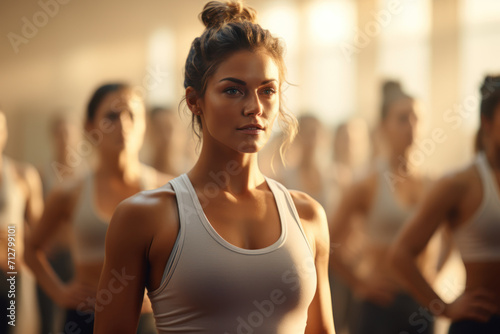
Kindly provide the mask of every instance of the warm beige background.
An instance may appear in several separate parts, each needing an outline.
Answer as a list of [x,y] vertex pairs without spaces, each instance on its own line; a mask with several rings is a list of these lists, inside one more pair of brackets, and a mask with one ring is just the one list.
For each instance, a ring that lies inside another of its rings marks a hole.
[[[202,26],[197,17],[205,1],[199,0],[174,1],[170,0],[127,1],[110,0],[104,1],[65,0],[68,4],[60,4],[58,10],[27,44],[20,44],[16,54],[7,36],[10,32],[21,34],[24,16],[31,21],[42,10],[38,1],[32,0],[17,1],[5,0],[0,2],[0,104],[8,116],[10,135],[7,152],[16,158],[38,164],[42,164],[48,155],[47,127],[48,115],[63,107],[80,122],[87,99],[96,85],[109,80],[122,79],[143,87],[151,65],[151,35],[160,28],[171,31],[170,58],[167,64],[169,87],[163,100],[173,104],[178,102],[182,94],[182,66],[192,39],[202,31]],[[425,83],[407,77],[405,84],[423,98],[425,125],[422,138],[429,138],[435,128],[444,128],[447,141],[425,156],[425,166],[431,172],[439,174],[467,162],[472,155],[471,142],[477,123],[476,108],[456,129],[442,119],[445,112],[457,104],[463,104],[468,95],[473,94],[485,70],[472,72],[474,80],[469,80],[471,70],[465,71],[463,64],[472,53],[475,62],[480,63],[483,57],[491,58],[500,54],[500,31],[497,20],[482,22],[471,28],[465,25],[464,11],[470,12],[470,7],[492,6],[494,0],[441,0],[437,1],[421,0],[428,8],[424,19],[428,28],[422,39],[408,42],[413,45],[426,44],[426,63],[407,63],[406,67],[425,74]],[[393,57],[409,48],[402,40],[401,47],[383,42],[384,31],[353,59],[354,65],[335,57],[331,62],[340,69],[354,66],[350,74],[338,82],[345,82],[352,102],[347,113],[364,117],[371,126],[376,123],[379,85],[380,81],[387,73],[381,68],[380,61],[389,49]],[[298,113],[309,105],[326,106],[321,115],[331,125],[335,124],[336,102],[324,94],[313,96],[317,86],[313,72],[308,69],[318,61],[312,58],[308,42],[312,38],[306,32],[307,21],[301,16],[292,25],[298,29],[298,51],[293,59],[294,80],[300,88],[294,88],[291,109]],[[327,2],[341,2],[350,4],[355,11],[353,21],[348,23],[350,30],[358,29],[363,30],[367,22],[373,21],[373,13],[388,8],[389,0],[340,0]],[[248,0],[262,15],[271,3],[292,8],[302,14],[314,0],[279,1]],[[472,44],[463,42],[464,36],[473,34],[490,38],[476,54],[464,50]],[[150,93],[162,102],[161,91],[150,89]],[[413,0],[390,0],[403,4],[421,2]],[[489,66],[486,70],[500,72],[499,66]],[[41,0],[46,4],[56,0]],[[319,57],[325,58],[318,48]],[[497,43],[491,42],[498,35]]]

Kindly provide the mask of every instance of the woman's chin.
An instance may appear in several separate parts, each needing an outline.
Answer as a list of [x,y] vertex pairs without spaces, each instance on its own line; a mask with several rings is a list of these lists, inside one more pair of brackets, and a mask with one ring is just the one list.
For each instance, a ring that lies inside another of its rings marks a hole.
[[261,150],[262,146],[257,144],[258,143],[242,143],[242,144],[238,146],[237,150],[242,153],[257,153]]
[[254,140],[250,141],[244,141],[240,143],[237,147],[237,150],[242,153],[258,153],[265,145],[265,141],[263,140]]

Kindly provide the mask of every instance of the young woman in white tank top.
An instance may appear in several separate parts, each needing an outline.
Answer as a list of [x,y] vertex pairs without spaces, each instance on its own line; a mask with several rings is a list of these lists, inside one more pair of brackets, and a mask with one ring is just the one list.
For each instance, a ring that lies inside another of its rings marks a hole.
[[[448,317],[452,322],[449,330],[450,334],[472,333],[476,334],[489,333],[500,333],[500,285],[497,280],[500,275],[500,76],[487,76],[481,88],[481,100],[480,109],[482,141],[484,151],[478,152],[476,159],[467,167],[444,177],[434,185],[416,214],[409,222],[394,246],[392,253],[392,260],[394,266],[419,302],[437,315]],[[465,266],[466,274],[466,282],[465,291],[453,302],[445,303],[422,276],[415,264],[415,259],[427,243],[430,238],[440,226],[445,226],[452,234]]]
[[[414,171],[408,163],[408,159],[414,140],[417,122],[417,101],[403,92],[398,82],[387,82],[384,86],[380,130],[383,135],[387,156],[381,157],[379,162],[366,177],[356,182],[346,190],[340,202],[331,216],[330,231],[332,245],[331,266],[335,275],[342,278],[351,288],[355,297],[355,305],[351,311],[352,324],[350,332],[356,334],[368,333],[373,334],[432,333],[432,321],[427,321],[427,326],[413,326],[410,320],[411,315],[418,310],[418,305],[396,281],[390,270],[386,257],[390,246],[406,220],[411,214],[417,203],[421,200],[426,181]],[[362,228],[362,245],[358,244],[361,238],[350,238],[354,226]]]
[[[250,333],[277,334],[334,333],[327,271],[329,242],[325,213],[317,202],[301,192],[289,192],[277,182],[267,178],[261,173],[257,161],[257,154],[268,141],[276,117],[285,122],[285,130],[293,132],[295,121],[282,109],[281,92],[284,82],[283,49],[279,40],[255,23],[255,11],[235,1],[227,2],[212,1],[206,5],[201,15],[206,28],[202,35],[194,40],[186,62],[185,73],[186,103],[193,116],[194,127],[202,137],[201,153],[194,167],[162,188],[140,194],[120,204],[112,219],[107,237],[106,260],[98,289],[118,288],[115,272],[123,272],[129,280],[106,301],[96,319],[96,333],[134,333],[144,290],[148,288],[159,333]],[[126,237],[117,232],[122,230],[130,231]]]
[[[130,86],[120,83],[102,85],[95,91],[88,104],[85,127],[88,142],[79,146],[95,150],[97,161],[95,168],[83,177],[75,181],[63,183],[49,194],[41,220],[27,240],[26,247],[26,261],[36,276],[40,285],[55,302],[68,310],[63,329],[64,333],[92,333],[96,301],[99,297],[97,288],[104,260],[104,242],[110,219],[118,203],[124,199],[142,190],[155,188],[168,181],[168,177],[139,162],[139,151],[141,147],[145,129],[145,108],[141,97],[136,94]],[[72,281],[67,284],[62,282],[48,263],[44,248],[54,234],[68,223],[72,232],[72,253],[75,275]]]

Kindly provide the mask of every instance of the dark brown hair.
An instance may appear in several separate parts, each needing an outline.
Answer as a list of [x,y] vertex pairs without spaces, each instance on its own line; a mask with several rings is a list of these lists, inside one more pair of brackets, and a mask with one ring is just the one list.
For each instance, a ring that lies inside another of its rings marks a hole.
[[484,151],[485,147],[484,140],[484,133],[482,125],[482,119],[492,120],[495,110],[500,102],[500,75],[487,75],[484,80],[480,87],[481,100],[480,107],[480,126],[476,134],[475,141],[475,152]]
[[481,97],[480,112],[480,116],[483,116],[491,120],[493,117],[495,110],[497,106],[500,102],[500,75],[493,76],[489,75],[485,77],[485,78],[480,88]]
[[102,85],[96,89],[89,101],[87,106],[86,119],[87,122],[93,122],[100,104],[105,98],[105,97],[111,93],[125,89],[130,87],[128,84],[119,82],[117,83],[110,83]]

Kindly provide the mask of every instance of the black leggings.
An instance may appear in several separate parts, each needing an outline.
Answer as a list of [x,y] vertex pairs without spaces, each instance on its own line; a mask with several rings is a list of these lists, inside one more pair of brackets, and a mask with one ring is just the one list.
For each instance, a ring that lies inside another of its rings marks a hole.
[[481,323],[476,321],[470,320],[463,320],[451,323],[448,334],[467,334],[471,333],[476,334],[496,334],[500,333],[500,315],[493,315],[487,323]]
[[434,320],[433,316],[416,302],[413,298],[406,294],[400,292],[395,298],[392,304],[386,307],[381,306],[368,301],[362,301],[355,307],[356,309],[354,316],[356,320],[353,324],[353,334],[433,334]]
[[[66,320],[63,327],[63,334],[93,334],[94,320],[94,313],[81,312],[74,310],[68,310],[66,316]],[[137,334],[156,334],[157,332],[155,328],[154,319],[153,315],[151,313],[141,314],[138,327]]]

